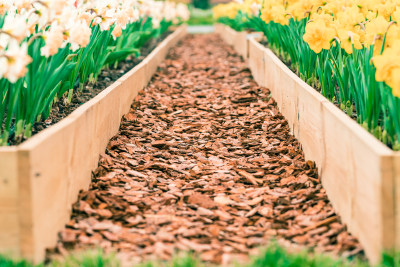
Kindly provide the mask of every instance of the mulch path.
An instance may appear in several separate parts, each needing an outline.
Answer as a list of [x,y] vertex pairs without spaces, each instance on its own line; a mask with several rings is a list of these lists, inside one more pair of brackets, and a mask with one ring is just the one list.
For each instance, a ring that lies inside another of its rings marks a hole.
[[349,234],[330,204],[318,178],[318,173],[314,163],[305,160],[299,142],[291,135],[286,119],[279,113],[274,100],[270,98],[268,90],[257,86],[243,60],[215,34],[187,36],[183,42],[169,52],[168,58],[162,65],[147,88],[136,99],[129,114],[124,116],[119,133],[110,142],[105,153],[101,158],[89,191],[82,191],[73,209],[71,220],[60,234],[57,250],[63,254],[72,249],[100,247],[107,251],[118,250],[120,256],[135,261],[151,258],[168,259],[178,250],[194,250],[204,261],[227,264],[234,259],[245,260],[271,239],[285,240],[289,243],[345,256],[362,255],[362,248],[356,239]]

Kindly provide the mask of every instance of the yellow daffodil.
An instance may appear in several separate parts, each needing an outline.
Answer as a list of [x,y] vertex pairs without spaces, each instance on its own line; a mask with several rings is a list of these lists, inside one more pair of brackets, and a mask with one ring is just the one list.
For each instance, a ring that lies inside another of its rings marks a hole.
[[341,11],[336,14],[336,21],[344,28],[351,30],[355,27],[354,26],[365,21],[365,17],[364,16],[360,11],[360,9],[356,6],[351,6],[353,7],[348,7]]
[[237,2],[223,5],[221,9],[217,6],[214,10],[215,16],[227,16],[233,18],[239,10],[254,16],[260,13],[260,18],[266,23],[274,22],[283,25],[288,25],[290,17],[298,21],[305,19],[309,20],[305,27],[305,33],[302,38],[315,53],[320,53],[323,49],[328,50],[337,43],[332,40],[337,39],[340,43],[341,48],[348,54],[352,54],[356,50],[367,48],[373,45],[374,49],[373,63],[376,68],[376,80],[384,82],[392,88],[394,95],[400,97],[400,47],[400,26],[400,2],[396,0],[264,0],[244,0],[241,4]]
[[395,11],[393,12],[391,16],[392,20],[398,22],[396,23],[400,23],[400,6],[397,6]]
[[372,20],[366,24],[366,42],[370,45],[374,44],[377,38],[383,37],[388,29],[389,23],[383,16],[378,16],[378,17]]
[[286,9],[282,6],[281,5],[277,5],[273,7],[272,6],[271,12],[273,16],[273,21],[277,23],[279,23],[283,25],[288,25],[289,21]]
[[274,16],[273,15],[272,10],[268,8],[262,8],[261,11],[261,16],[260,16],[263,21],[268,24],[269,22],[273,21]]
[[397,40],[392,47],[385,49],[382,55],[378,55],[373,57],[373,63],[376,68],[376,73],[375,77],[377,81],[382,81],[389,85],[393,90],[393,95],[400,97],[400,83],[398,77],[400,73],[400,40]]
[[323,21],[312,21],[307,24],[305,29],[305,33],[303,37],[303,40],[308,43],[310,47],[315,53],[319,53],[324,49],[328,50],[331,46],[331,42],[334,37],[335,37],[336,33],[336,32],[333,28],[327,27]]
[[313,7],[317,7],[319,6],[316,2],[318,1],[310,0],[305,0],[301,1],[297,1],[287,7],[287,12],[292,15],[292,16],[298,20],[300,20],[309,16],[312,11]]
[[215,19],[217,19],[221,17],[228,17],[232,19],[235,18],[239,11],[240,9],[241,11],[242,6],[241,4],[234,2],[230,2],[230,3],[218,5],[213,8],[213,14]]
[[378,12],[377,11],[378,15],[379,15],[383,17],[387,20],[389,20],[392,14],[396,9],[396,3],[388,1],[389,2],[382,3],[376,6],[378,7],[376,8]]
[[392,75],[392,84],[390,85],[392,89],[392,92],[394,96],[400,97],[400,68],[397,68],[393,70]]
[[363,46],[360,41],[360,36],[354,32],[343,29],[336,31],[338,32],[338,36],[340,40],[341,47],[349,54],[352,54],[353,50],[353,47],[358,50],[363,48]]

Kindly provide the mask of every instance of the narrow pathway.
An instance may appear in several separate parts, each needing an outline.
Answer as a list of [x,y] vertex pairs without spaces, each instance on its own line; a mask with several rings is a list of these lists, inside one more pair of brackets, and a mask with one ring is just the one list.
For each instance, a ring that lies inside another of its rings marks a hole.
[[314,163],[305,161],[299,143],[289,132],[288,124],[279,112],[267,90],[257,86],[243,60],[214,34],[187,36],[182,43],[172,50],[146,90],[138,97],[131,110],[123,119],[119,134],[110,141],[106,153],[101,158],[89,191],[82,192],[73,208],[73,216],[61,234],[58,249],[62,254],[70,249],[78,249],[98,246],[107,250],[118,250],[120,256],[136,261],[153,257],[168,259],[178,250],[192,250],[198,253],[203,260],[215,263],[226,263],[234,259],[245,260],[261,246],[265,246],[271,238],[347,256],[362,253],[362,249],[356,239],[351,236],[335,214],[320,183]]

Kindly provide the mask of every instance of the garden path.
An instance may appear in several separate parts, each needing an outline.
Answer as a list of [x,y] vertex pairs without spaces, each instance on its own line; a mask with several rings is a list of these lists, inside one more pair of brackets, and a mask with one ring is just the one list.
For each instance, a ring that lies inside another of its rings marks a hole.
[[198,253],[202,260],[217,263],[226,263],[234,259],[245,260],[261,246],[266,245],[271,238],[290,244],[313,247],[317,250],[348,256],[361,254],[362,250],[357,240],[348,233],[333,209],[319,180],[315,163],[304,160],[300,144],[291,134],[287,123],[266,89],[257,86],[243,60],[215,34],[191,35],[171,51],[146,89],[136,99],[129,114],[124,116],[119,133],[109,143],[106,153],[101,158],[89,190],[81,193],[73,209],[71,220],[60,234],[60,240],[56,250],[63,253],[70,249],[77,249],[98,246],[107,250],[118,250],[120,256],[135,261],[151,258],[169,259],[176,250],[192,250]]

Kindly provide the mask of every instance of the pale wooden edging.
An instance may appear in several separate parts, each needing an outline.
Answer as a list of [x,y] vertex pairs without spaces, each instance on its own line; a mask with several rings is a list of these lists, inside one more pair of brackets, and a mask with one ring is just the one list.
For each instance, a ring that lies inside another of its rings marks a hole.
[[262,35],[262,33],[257,33],[237,32],[228,26],[219,23],[215,25],[215,30],[221,37],[224,41],[230,45],[242,56],[244,60],[248,60],[248,64],[253,74],[255,81],[262,86],[265,86],[264,73],[264,62],[256,59],[263,59],[263,53],[261,50],[262,45],[254,42],[250,42],[250,39],[258,40]]
[[80,107],[60,122],[36,135],[17,147],[0,148],[0,252],[22,257],[38,262],[44,259],[45,253],[45,248],[55,246],[57,239],[57,233],[62,229],[69,218],[72,205],[81,189],[87,189],[91,179],[91,172],[97,167],[99,155],[104,152],[110,138],[118,132],[121,117],[129,111],[132,102],[137,94],[148,82],[167,53],[168,49],[175,45],[186,33],[186,25],[179,27],[170,35],[142,62],[94,98]]
[[216,23],[215,28],[216,33],[220,34],[223,40],[230,45],[245,59],[248,57],[248,33],[246,32],[238,32],[227,26],[222,24],[217,24]]
[[323,185],[334,207],[348,226],[350,232],[359,238],[371,263],[376,263],[380,260],[382,251],[389,249],[400,249],[400,154],[389,149],[314,89],[305,83],[294,73],[269,49],[260,44],[256,39],[250,37],[248,63],[254,77],[259,84],[269,89],[281,112],[288,120],[291,130],[303,146],[305,157],[316,162]]

